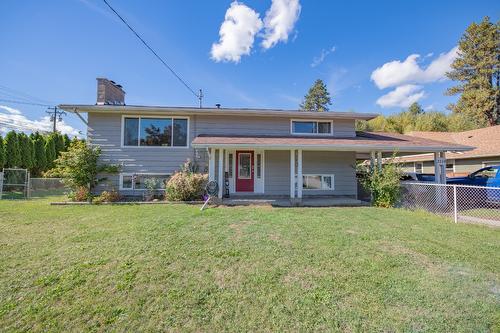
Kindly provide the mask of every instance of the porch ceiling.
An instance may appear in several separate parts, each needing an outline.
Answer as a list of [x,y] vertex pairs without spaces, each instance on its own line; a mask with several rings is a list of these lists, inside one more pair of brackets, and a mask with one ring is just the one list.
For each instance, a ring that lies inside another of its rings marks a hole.
[[337,151],[345,151],[368,152],[376,150],[390,152],[429,152],[452,151],[468,151],[473,149],[473,147],[398,134],[388,133],[358,132],[356,136],[351,138],[308,136],[260,136],[226,135],[200,135],[193,140],[192,145],[195,148],[248,148],[273,150],[286,149],[326,150]]

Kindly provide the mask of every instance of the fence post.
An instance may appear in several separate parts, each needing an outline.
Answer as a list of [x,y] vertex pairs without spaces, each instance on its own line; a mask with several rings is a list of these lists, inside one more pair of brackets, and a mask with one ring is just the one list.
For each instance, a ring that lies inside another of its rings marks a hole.
[[457,186],[455,185],[453,185],[453,189],[454,205],[454,222],[457,223],[458,223],[458,215],[457,198]]

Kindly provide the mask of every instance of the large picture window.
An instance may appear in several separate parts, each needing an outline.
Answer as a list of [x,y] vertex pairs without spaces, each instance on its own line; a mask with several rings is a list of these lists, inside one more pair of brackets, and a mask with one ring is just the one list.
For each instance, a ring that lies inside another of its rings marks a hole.
[[304,134],[323,135],[327,135],[332,134],[332,121],[304,121],[292,120],[292,134]]
[[144,117],[124,117],[123,136],[123,146],[170,147],[187,147],[188,143],[188,118],[166,118]]
[[333,190],[334,188],[334,175],[318,175],[306,174],[308,175],[303,175],[303,189],[306,190]]

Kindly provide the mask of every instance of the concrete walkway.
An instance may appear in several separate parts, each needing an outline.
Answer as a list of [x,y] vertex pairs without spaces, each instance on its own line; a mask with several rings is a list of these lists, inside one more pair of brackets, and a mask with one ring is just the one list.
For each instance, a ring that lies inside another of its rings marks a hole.
[[336,196],[334,197],[330,196],[326,197],[307,197],[302,199],[301,202],[292,202],[288,197],[240,197],[223,198],[222,205],[231,206],[248,206],[252,205],[280,207],[293,207],[297,206],[306,207],[347,207],[366,206],[370,204],[360,200],[347,197]]

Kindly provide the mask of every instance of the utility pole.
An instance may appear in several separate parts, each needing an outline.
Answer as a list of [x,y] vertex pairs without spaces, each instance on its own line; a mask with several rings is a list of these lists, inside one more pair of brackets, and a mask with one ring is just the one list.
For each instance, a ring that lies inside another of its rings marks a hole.
[[202,100],[204,96],[202,90],[203,89],[199,89],[198,100],[199,98],[199,108],[202,108]]
[[58,109],[57,106],[53,106],[55,107],[48,107],[48,111],[45,112],[50,115],[50,119],[53,123],[53,130],[54,134],[57,130],[56,127],[56,123],[62,121],[62,116],[67,114],[65,112]]

